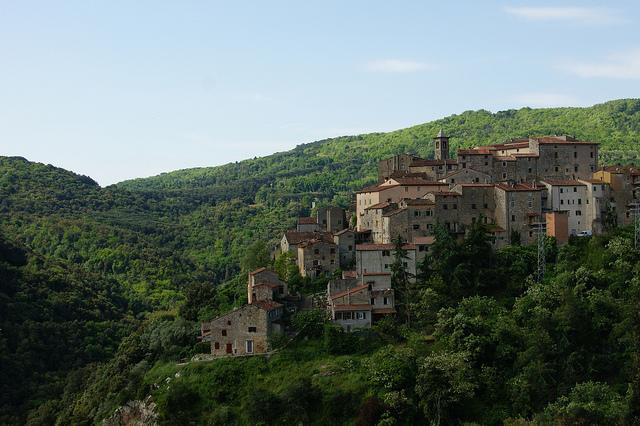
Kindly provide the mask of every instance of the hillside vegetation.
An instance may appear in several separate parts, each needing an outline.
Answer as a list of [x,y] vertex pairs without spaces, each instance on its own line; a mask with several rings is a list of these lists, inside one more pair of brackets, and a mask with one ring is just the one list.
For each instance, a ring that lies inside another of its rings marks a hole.
[[[301,215],[309,214],[312,200],[349,206],[353,191],[375,181],[377,160],[404,151],[427,157],[432,156],[432,138],[441,127],[450,135],[452,148],[499,142],[509,138],[551,134],[572,134],[579,138],[600,142],[603,161],[628,162],[640,156],[640,100],[617,100],[588,108],[526,109],[500,112],[472,111],[394,132],[342,137],[301,145],[290,151],[217,167],[182,170],[101,188],[91,178],[17,157],[0,157],[0,247],[0,347],[0,424],[51,424],[57,417],[59,424],[90,424],[110,415],[117,406],[154,392],[161,410],[171,406],[170,395],[149,386],[165,372],[173,373],[173,361],[190,356],[199,350],[194,341],[198,321],[243,303],[245,272],[263,263],[271,244]],[[492,417],[532,416],[563,395],[570,395],[572,385],[593,380],[607,384],[613,398],[631,398],[621,388],[632,381],[634,347],[612,348],[618,372],[605,371],[595,376],[585,363],[591,354],[604,350],[589,345],[590,338],[604,336],[588,329],[578,345],[569,338],[555,357],[574,356],[584,372],[555,384],[548,397],[532,396],[516,410]],[[531,258],[517,257],[522,269],[517,282],[498,280],[511,290],[449,292],[442,289],[465,275],[441,277],[444,287],[429,283],[431,290],[442,296],[441,305],[424,307],[432,314],[436,308],[459,309],[464,298],[477,296],[495,298],[500,315],[513,315],[515,297],[532,292],[525,283]],[[411,349],[418,365],[433,348],[424,346],[419,336],[438,329],[436,317],[425,318],[421,330],[407,330],[401,338],[375,337],[377,345],[346,356],[360,366],[389,344],[396,350]],[[193,409],[201,419],[226,418],[251,422],[237,401],[245,401],[254,383],[248,380],[237,398],[223,403],[201,393],[206,389],[192,388],[200,404]],[[551,358],[546,355],[536,358],[524,339],[515,351],[521,361],[508,361],[513,376],[499,378],[495,383],[511,380],[529,388],[536,373],[527,360],[538,363],[536,368],[547,369]],[[379,399],[375,408],[394,415],[382,389],[369,385],[346,390],[342,419],[354,420],[363,400],[362,392]],[[632,279],[624,275],[601,284],[588,284],[579,297],[595,297],[592,287],[613,294],[604,306],[617,306],[637,295],[625,292]],[[416,417],[431,415],[419,407],[417,389],[411,381],[403,389]],[[565,250],[574,259],[597,259],[608,242],[600,239],[586,255]],[[306,361],[314,364],[307,371],[322,370],[333,354],[328,350]],[[547,392],[554,374],[567,366],[555,363],[535,392]],[[602,274],[615,259],[599,260],[589,266],[588,274]],[[477,363],[472,367],[490,375],[507,367]],[[622,333],[634,316],[615,317],[615,326]],[[467,402],[482,412],[495,402],[472,399]],[[298,379],[327,391],[326,386],[301,372]],[[294,358],[307,350],[302,343],[281,356]],[[324,403],[313,408],[324,419],[334,419]],[[286,388],[273,389],[275,404],[286,400]],[[492,274],[505,275],[506,264],[497,263]],[[181,423],[164,410],[161,414],[168,424]],[[560,286],[574,285],[564,281],[549,291],[570,294]],[[438,342],[445,351],[464,352],[461,348]],[[572,309],[562,298],[552,310]],[[609,313],[598,320],[609,331]],[[486,389],[477,382],[472,387],[476,396]],[[344,380],[362,386],[363,376]],[[351,374],[366,375],[366,368],[354,368]],[[226,405],[227,415],[216,411],[219,404]],[[308,345],[318,345],[325,337],[316,337]],[[273,378],[281,373],[266,364]],[[593,319],[594,312],[586,311],[581,318]],[[638,259],[628,259],[632,271]],[[485,277],[474,280],[482,288]],[[533,306],[542,302],[529,298]],[[513,390],[501,388],[502,395]]]

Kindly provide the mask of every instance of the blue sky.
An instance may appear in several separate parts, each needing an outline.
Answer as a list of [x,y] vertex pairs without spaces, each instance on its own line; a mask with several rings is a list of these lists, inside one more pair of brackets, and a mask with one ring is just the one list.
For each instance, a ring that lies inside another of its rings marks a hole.
[[640,3],[633,1],[572,2],[462,1],[197,1],[0,1],[0,155],[18,155],[92,176],[103,185],[181,168],[216,165],[293,148],[297,144],[345,134],[393,130],[471,109],[502,110],[515,107],[584,106],[616,98],[640,97]]

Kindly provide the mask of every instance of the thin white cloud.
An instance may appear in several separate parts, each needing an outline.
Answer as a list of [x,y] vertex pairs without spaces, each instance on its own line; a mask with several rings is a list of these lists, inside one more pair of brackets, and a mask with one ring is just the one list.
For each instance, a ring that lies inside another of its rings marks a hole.
[[400,73],[410,73],[426,71],[430,71],[436,69],[435,65],[423,62],[409,60],[391,59],[386,59],[384,60],[378,60],[372,61],[366,64],[366,70],[373,72]]
[[602,78],[625,79],[640,79],[640,49],[634,49],[628,51],[611,54],[606,59],[593,62],[567,62],[559,66],[559,68],[569,73],[585,78]]
[[579,106],[580,103],[577,98],[566,94],[546,92],[532,92],[530,93],[524,93],[516,96],[512,99],[520,106],[539,107],[554,107],[575,106]]
[[516,17],[532,21],[568,21],[586,24],[608,24],[621,21],[621,17],[614,11],[608,8],[592,7],[540,7],[526,6],[512,7],[505,7],[506,12]]

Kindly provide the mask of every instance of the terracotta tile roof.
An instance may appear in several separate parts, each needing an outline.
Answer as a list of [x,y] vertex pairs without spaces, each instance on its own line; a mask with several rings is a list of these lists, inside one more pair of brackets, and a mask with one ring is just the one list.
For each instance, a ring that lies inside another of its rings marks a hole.
[[[356,250],[365,251],[390,250],[394,250],[396,245],[391,243],[387,244],[382,244],[366,243],[364,244],[360,244],[356,245]],[[405,243],[403,246],[404,249],[409,250],[415,250],[415,245],[410,243]]]
[[334,305],[334,310],[339,311],[343,311],[362,310],[371,310],[371,305],[369,304],[341,304],[339,305]]
[[585,186],[585,183],[581,182],[577,180],[565,179],[546,179],[541,181],[541,182],[546,183],[553,186]]
[[298,220],[298,224],[317,224],[317,219],[314,217],[299,217]]
[[464,188],[471,187],[469,188],[484,187],[493,187],[496,185],[492,183],[461,183],[460,186]]
[[257,301],[252,304],[256,306],[258,306],[257,307],[266,311],[270,311],[279,308],[283,307],[284,305],[279,303],[272,300],[260,300],[262,301]]
[[499,183],[494,186],[505,191],[513,192],[522,191],[542,191],[545,187],[533,185],[528,183],[517,183],[513,185],[503,183]]
[[365,290],[368,288],[368,284],[364,284],[357,286],[337,293],[330,295],[330,296],[332,300],[346,296],[350,294],[356,293],[360,291]]
[[419,245],[427,244],[428,245],[432,244],[436,241],[434,236],[423,236],[421,237],[414,237],[413,242],[414,244]]
[[335,236],[339,236],[348,232],[352,232],[350,233],[356,232],[352,230],[347,228],[348,229],[344,229],[333,234]]
[[493,150],[489,148],[483,147],[479,147],[475,148],[463,149],[458,149],[457,154],[459,155],[457,156],[464,155],[491,155],[493,154]]
[[382,203],[378,203],[365,208],[365,210],[374,209],[382,209],[390,206],[393,203],[385,202],[380,202]]
[[442,160],[428,159],[417,159],[412,161],[409,165],[409,167],[413,167],[434,166],[438,166],[447,164],[457,164],[457,161],[453,159]]
[[[423,178],[409,177],[405,178],[403,177],[401,178],[392,178],[392,180],[403,186],[441,186],[444,184],[440,182],[428,180]],[[383,186],[385,185],[380,185]]]
[[464,169],[459,169],[450,173],[446,174],[442,179],[446,179],[452,176],[455,176],[462,173],[467,174],[470,172],[483,175],[489,177],[490,175],[472,168],[462,168]]
[[383,214],[383,217],[390,217],[395,215],[406,211],[406,208],[402,208],[400,209],[396,209]]
[[515,157],[511,155],[503,156],[497,156],[497,154],[494,158],[499,161],[516,161],[516,159]]
[[267,268],[266,267],[262,267],[260,268],[255,270],[251,272],[249,272],[249,275],[254,275],[267,270]]
[[300,248],[304,248],[313,246],[317,244],[324,244],[332,246],[333,246],[337,245],[332,241],[334,240],[328,241],[327,241],[323,239],[314,239],[316,238],[308,240],[302,242],[297,246]]
[[432,201],[427,199],[421,198],[419,199],[403,199],[402,202],[407,205],[410,206],[433,205],[436,204]]
[[327,242],[333,242],[333,237],[330,233],[324,232],[308,232],[290,231],[285,232],[285,236],[287,240],[290,245],[296,245],[308,240],[315,239],[319,239],[323,240]]
[[343,271],[342,274],[343,279],[346,278],[357,278],[357,271],[353,270],[351,271]]

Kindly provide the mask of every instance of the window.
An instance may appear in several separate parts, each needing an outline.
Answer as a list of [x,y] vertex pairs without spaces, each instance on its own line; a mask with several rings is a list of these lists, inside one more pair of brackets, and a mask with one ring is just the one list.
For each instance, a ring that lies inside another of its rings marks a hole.
[[254,334],[257,330],[255,326],[249,326],[248,328],[248,332],[253,332]]
[[558,158],[558,152],[554,152],[554,158]]
[[477,207],[476,204],[471,204],[471,208],[474,209],[478,208]]
[[214,344],[214,348],[217,350],[220,349],[220,345],[219,342],[215,342]]
[[486,203],[485,202],[483,206],[486,210],[488,208],[488,204]]
[[560,193],[563,193],[564,191],[563,187],[562,189],[561,187],[559,190]]
[[464,161],[462,164],[462,168],[466,168],[466,164]]
[[352,313],[350,312],[344,312],[343,315],[343,319],[346,320],[351,320],[352,318]]
[[577,216],[581,216],[581,212],[580,210],[576,210],[575,215]]
[[330,250],[330,254],[335,254],[335,248],[331,248]]
[[503,167],[506,167],[507,165],[506,161],[503,161],[502,164]]
[[574,158],[577,158],[577,152],[574,152],[573,154]]
[[405,188],[405,192],[408,192],[408,187],[405,186],[404,190]]
[[225,329],[223,329],[221,333],[223,337],[224,336],[227,336],[227,330]]
[[420,225],[418,224],[413,224],[412,228],[415,230],[416,230],[420,229]]
[[485,166],[488,166],[488,162],[486,160],[484,163]]
[[559,169],[556,165],[555,170],[556,173],[557,171],[558,173]]
[[373,305],[375,305],[375,298],[371,298],[370,300],[370,304]]
[[561,206],[562,205],[564,204],[564,200],[561,199],[560,202]]
[[448,209],[448,205],[447,204],[443,204],[443,209],[446,210]]
[[581,199],[576,200],[578,201],[578,205],[581,205]]
[[335,315],[335,319],[337,320],[341,320],[343,319],[343,315],[342,312],[336,312]]
[[390,251],[388,250],[382,250],[382,256],[386,256],[384,257],[390,256]]
[[573,187],[573,191],[574,193],[577,192],[577,188],[575,187]]
[[253,340],[246,340],[246,353],[253,353]]
[[361,320],[367,319],[366,318],[366,312],[356,312],[355,315],[356,315],[356,319]]
[[590,154],[591,159],[592,158],[594,157],[594,153],[592,151]]
[[578,172],[578,166],[576,166],[578,165],[574,166],[574,171],[577,172]]
[[532,169],[530,166],[528,169],[528,173],[531,174],[532,173]]
[[383,299],[383,305],[388,305],[388,299],[389,298],[385,297]]
[[514,215],[511,216],[511,221],[514,222],[515,222],[516,218],[516,216]]
[[502,178],[505,179],[506,179],[507,175],[506,173],[502,173]]
[[453,209],[457,209],[457,204],[454,204],[452,205]]
[[227,322],[227,325],[231,325],[231,321],[229,319]]
[[315,255],[319,254],[319,249],[314,249],[314,254],[317,254]]
[[385,264],[384,267],[384,269],[388,269],[389,268],[389,264]]

